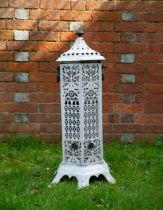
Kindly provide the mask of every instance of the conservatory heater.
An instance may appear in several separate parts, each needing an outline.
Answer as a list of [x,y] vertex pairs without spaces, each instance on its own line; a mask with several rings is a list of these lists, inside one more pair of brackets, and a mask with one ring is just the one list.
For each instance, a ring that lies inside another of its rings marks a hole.
[[101,61],[105,59],[105,58],[95,51],[88,47],[82,36],[83,31],[79,30],[77,39],[71,49],[61,55],[57,61],[60,62],[60,76],[61,98],[62,131],[62,162],[59,167],[56,175],[52,183],[58,183],[63,176],[76,177],[78,181],[78,188],[89,186],[89,180],[92,175],[97,177],[102,174],[110,183],[115,183],[114,179],[111,175],[107,164],[103,158],[103,140],[102,117],[102,66]]

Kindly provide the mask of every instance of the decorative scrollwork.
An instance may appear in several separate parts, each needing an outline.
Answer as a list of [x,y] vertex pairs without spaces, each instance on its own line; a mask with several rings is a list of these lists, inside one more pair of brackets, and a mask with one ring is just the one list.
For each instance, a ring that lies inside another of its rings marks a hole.
[[99,86],[99,78],[100,80],[99,74],[100,76],[99,72],[100,68],[99,64],[83,64],[82,69],[82,74],[83,72],[82,79],[83,87],[87,85],[93,85],[97,87]]
[[86,64],[61,64],[61,83],[63,92],[62,95],[62,106],[64,129],[64,162],[69,164],[86,165],[100,163],[102,160],[102,143],[100,126],[101,120],[100,110],[101,102],[100,98],[101,94],[101,64],[95,63],[90,63]]
[[64,146],[65,160],[63,160],[67,163],[73,164],[77,164],[80,165],[81,163],[81,142],[77,141],[73,141],[73,142],[69,140],[68,140],[64,142]]

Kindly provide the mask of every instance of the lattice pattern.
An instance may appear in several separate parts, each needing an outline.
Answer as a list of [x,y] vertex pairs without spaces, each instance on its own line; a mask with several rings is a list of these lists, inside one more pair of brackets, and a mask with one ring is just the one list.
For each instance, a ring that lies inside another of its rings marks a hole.
[[88,165],[91,164],[96,163],[102,161],[102,153],[101,148],[102,150],[101,144],[101,140],[97,139],[95,139],[91,141],[85,141],[84,144],[84,164]]
[[64,142],[64,147],[65,145],[64,151],[65,149],[64,153],[65,151],[65,160],[63,160],[67,163],[81,165],[81,142],[77,141],[73,141],[73,142],[68,140]]
[[100,113],[101,101],[101,64],[97,63],[81,64],[77,64],[61,64],[61,78],[62,100],[62,119],[64,131],[63,134],[63,155],[63,161],[68,164],[85,165],[100,163],[102,160],[102,143],[101,134],[102,130],[100,129],[101,117]]

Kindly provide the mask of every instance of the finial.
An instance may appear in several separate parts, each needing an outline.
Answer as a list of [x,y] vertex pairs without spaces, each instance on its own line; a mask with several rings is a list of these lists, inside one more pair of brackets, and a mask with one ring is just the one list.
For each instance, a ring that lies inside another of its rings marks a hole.
[[72,26],[72,31],[76,33],[79,37],[83,35],[84,33],[84,23],[81,21],[77,21],[79,22],[73,22],[71,28]]

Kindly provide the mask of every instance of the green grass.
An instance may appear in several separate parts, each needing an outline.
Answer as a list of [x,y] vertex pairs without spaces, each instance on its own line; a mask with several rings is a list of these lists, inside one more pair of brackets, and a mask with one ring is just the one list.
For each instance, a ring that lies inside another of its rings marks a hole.
[[58,184],[50,188],[48,186],[54,177],[53,173],[57,168],[61,160],[61,145],[59,144],[50,145],[41,143],[28,136],[19,136],[7,142],[0,143],[0,210],[81,210],[108,210],[163,210],[163,145],[161,140],[158,140],[155,145],[135,144],[122,144],[114,143],[110,145],[105,145],[104,149],[105,159],[111,168],[112,170],[112,174],[116,180],[116,184],[112,185],[108,183],[101,177],[98,179],[92,179],[89,187],[79,190],[77,188],[76,179],[65,179]]

